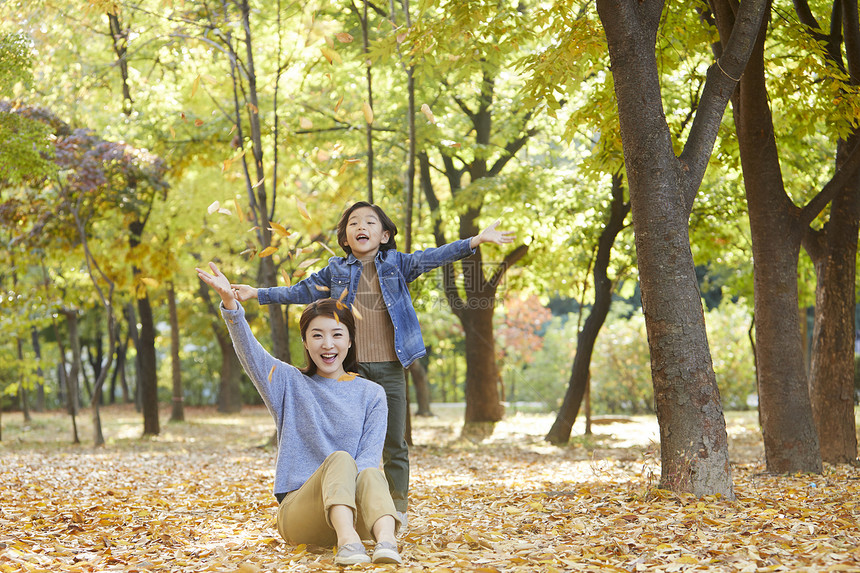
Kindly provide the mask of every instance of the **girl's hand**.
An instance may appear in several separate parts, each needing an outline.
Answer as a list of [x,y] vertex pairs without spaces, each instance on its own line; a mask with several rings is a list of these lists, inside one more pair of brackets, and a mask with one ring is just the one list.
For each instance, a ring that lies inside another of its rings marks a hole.
[[243,284],[232,284],[231,286],[233,289],[234,295],[237,300],[241,302],[249,300],[253,298],[257,298],[257,289],[249,285]]
[[200,279],[211,287],[221,296],[224,307],[230,310],[236,310],[238,306],[234,292],[228,279],[218,268],[212,261],[209,265],[212,271],[212,275],[199,268],[195,269]]
[[495,229],[501,221],[497,219],[477,236],[473,237],[470,246],[474,249],[480,244],[489,242],[501,245],[511,243],[514,241],[513,231],[503,231]]

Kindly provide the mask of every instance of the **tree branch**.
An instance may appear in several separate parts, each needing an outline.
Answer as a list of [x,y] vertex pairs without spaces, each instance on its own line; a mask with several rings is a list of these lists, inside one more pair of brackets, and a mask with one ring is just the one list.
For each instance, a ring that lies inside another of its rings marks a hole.
[[805,227],[809,225],[818,215],[846,185],[853,183],[860,164],[860,144],[856,144],[842,165],[838,167],[834,175],[815,197],[808,202],[800,211],[799,223]]
[[[770,4],[769,0],[745,0],[741,5],[729,38],[725,41],[723,53],[708,70],[699,108],[693,121],[689,138],[679,159],[685,172],[684,201],[687,214],[691,212],[694,199],[708,163],[727,104],[739,81],[749,59],[759,33],[762,30],[765,10]],[[726,28],[720,24],[718,28],[722,37]],[[723,12],[715,11],[719,22]]]

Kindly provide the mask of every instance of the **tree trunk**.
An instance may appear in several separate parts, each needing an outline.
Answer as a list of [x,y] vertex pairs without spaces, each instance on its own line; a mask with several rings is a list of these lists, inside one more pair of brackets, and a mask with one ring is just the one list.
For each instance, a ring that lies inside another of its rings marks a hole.
[[430,407],[431,401],[429,383],[426,370],[420,361],[415,361],[410,365],[409,369],[415,391],[417,408],[416,413],[417,416],[428,417],[433,416]]
[[651,365],[661,443],[661,487],[703,495],[717,494],[734,499],[725,422],[708,345],[702,304],[689,242],[689,216],[709,158],[734,80],[744,68],[764,10],[764,0],[743,1],[722,65],[711,65],[690,132],[681,156],[677,158],[663,110],[655,48],[664,2],[628,2],[621,0],[598,0],[597,7],[608,43],[626,165],[645,319],[651,356]]
[[[857,240],[860,229],[860,181],[853,177],[848,185],[834,198],[828,223],[815,239],[808,235],[804,243],[807,251],[813,259],[817,277],[815,319],[813,331],[813,346],[809,380],[809,389],[814,422],[819,436],[822,461],[830,463],[853,463],[857,458],[857,440],[854,407],[854,381],[855,289]],[[845,148],[854,146],[859,137],[851,137],[847,145],[841,145],[837,160],[838,166],[844,160]]]
[[171,330],[171,353],[172,387],[173,392],[172,399],[172,410],[170,421],[177,422],[185,421],[183,401],[184,397],[181,374],[180,349],[179,328],[176,304],[176,295],[174,285],[171,281],[168,286],[168,299],[169,315]]
[[38,330],[34,326],[31,330],[31,338],[34,355],[38,365],[36,372],[38,379],[35,404],[34,409],[38,412],[44,412],[46,407],[45,402],[45,391],[44,374],[41,365],[42,356]]
[[137,300],[138,316],[141,326],[140,335],[140,346],[137,350],[140,357],[141,370],[139,383],[141,391],[141,399],[144,421],[144,435],[156,435],[160,433],[156,356],[155,347],[155,330],[152,310],[148,295],[145,295]]
[[243,370],[233,347],[228,333],[222,328],[213,325],[222,355],[217,411],[223,413],[239,413],[242,408],[241,383]]
[[624,202],[624,192],[621,175],[616,173],[613,177],[612,195],[613,199],[610,209],[609,220],[600,235],[593,273],[595,297],[591,311],[577,339],[577,346],[568,387],[561,409],[545,440],[555,444],[567,443],[587,388],[590,372],[590,364],[596,339],[610,309],[612,298],[613,284],[608,275],[612,247],[617,236],[623,228],[625,219],[630,210],[630,204]]
[[749,214],[754,266],[754,291],[756,326],[756,360],[758,372],[759,405],[767,469],[775,473],[811,472],[818,473],[822,471],[818,434],[813,421],[803,355],[799,318],[797,267],[804,227],[799,212],[786,193],[783,183],[764,77],[764,45],[768,19],[764,18],[752,56],[732,100]]
[[[30,408],[27,390],[22,379],[19,383],[19,395],[24,424],[29,424],[31,420]],[[23,341],[20,337],[16,338],[19,367],[23,367],[24,362],[23,347]]]
[[[857,459],[857,440],[854,407],[854,383],[855,289],[857,242],[860,229],[860,182],[854,175],[839,191],[833,199],[827,224],[819,231],[806,233],[803,244],[815,264],[817,282],[809,388],[814,420],[819,436],[822,460],[829,463],[851,463]],[[853,86],[860,84],[860,21],[856,2],[834,3],[832,13],[841,15],[842,30],[831,26],[829,37],[821,43],[828,55],[827,63],[844,72],[839,50],[844,49],[850,81]],[[841,171],[860,141],[860,132],[856,131],[846,140],[840,140],[837,146],[836,168]],[[801,21],[813,36],[820,28],[811,13],[798,10]]]
[[[148,293],[144,288],[137,294],[137,318],[141,326],[138,335],[135,339],[139,368],[138,382],[144,421],[143,435],[158,435],[160,431],[158,404],[157,369],[155,343],[155,329],[152,308],[148,297]],[[132,251],[139,245],[146,220],[138,220],[132,222],[129,227],[129,244]],[[141,270],[133,265],[132,272],[134,277],[141,275]]]

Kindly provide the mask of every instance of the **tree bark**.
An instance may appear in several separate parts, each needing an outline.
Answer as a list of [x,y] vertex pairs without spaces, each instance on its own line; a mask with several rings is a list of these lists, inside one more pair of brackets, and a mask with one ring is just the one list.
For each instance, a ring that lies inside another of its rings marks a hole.
[[[155,329],[152,309],[147,291],[143,289],[138,295],[137,302],[137,318],[141,325],[139,333],[135,340],[140,369],[138,381],[144,420],[143,435],[159,435],[160,429],[158,404],[157,371],[155,344]],[[135,220],[130,225],[129,243],[132,251],[139,245],[146,220]],[[135,277],[141,276],[141,270],[133,265],[132,272]]]
[[818,434],[813,421],[803,354],[799,313],[797,270],[798,259],[805,226],[802,214],[787,195],[783,182],[765,81],[764,66],[764,46],[769,18],[762,21],[752,55],[732,101],[748,206],[754,265],[755,336],[760,417],[768,471],[776,473],[811,472],[820,473],[822,469]]
[[661,444],[661,486],[676,491],[686,491],[699,496],[717,494],[730,499],[734,498],[724,417],[709,350],[702,307],[689,240],[689,216],[731,92],[746,63],[764,11],[764,0],[748,0],[741,4],[738,25],[734,29],[721,65],[711,65],[689,137],[680,157],[676,157],[670,132],[663,112],[656,52],[656,37],[663,11],[663,2],[628,2],[624,0],[598,0],[597,8],[606,33],[618,108],[639,268],[643,309],[651,354],[651,365]]
[[611,256],[611,249],[618,234],[623,230],[625,218],[630,211],[630,203],[624,201],[624,192],[621,174],[615,174],[613,178],[612,199],[608,221],[600,234],[593,273],[595,296],[592,308],[577,338],[577,346],[568,386],[560,411],[545,439],[554,444],[567,443],[587,389],[590,373],[590,364],[596,339],[610,309],[612,300],[613,284],[607,273]]
[[[809,388],[813,417],[819,436],[822,461],[830,463],[853,463],[857,458],[857,440],[854,407],[854,384],[855,288],[857,243],[860,226],[860,183],[855,175],[849,179],[834,197],[826,225],[819,231],[808,230],[803,239],[803,245],[815,264],[817,280],[811,363],[809,377]],[[860,24],[856,2],[834,2],[831,14],[841,14],[841,19],[833,18],[829,35],[824,37],[806,2],[795,2],[795,8],[801,21],[826,50],[826,62],[836,70],[847,73],[853,86],[860,84]],[[842,170],[860,140],[860,134],[856,129],[849,139],[838,141],[836,158],[836,170]],[[841,51],[844,47],[848,70],[842,63]]]
[[410,366],[408,370],[411,376],[416,397],[416,415],[424,417],[433,416],[430,407],[431,401],[429,383],[426,370],[420,361],[415,361]]
[[170,282],[168,286],[168,300],[169,316],[171,331],[171,360],[172,382],[172,409],[170,421],[177,422],[185,421],[183,402],[184,396],[181,373],[180,348],[180,342],[178,318],[177,313],[175,288],[173,282]]

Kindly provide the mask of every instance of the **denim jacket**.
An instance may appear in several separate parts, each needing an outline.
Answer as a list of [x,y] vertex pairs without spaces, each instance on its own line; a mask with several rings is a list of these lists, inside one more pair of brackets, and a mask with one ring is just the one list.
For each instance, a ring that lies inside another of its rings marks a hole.
[[[476,251],[470,247],[470,239],[463,239],[439,247],[408,253],[399,252],[394,249],[380,250],[374,260],[379,278],[383,299],[393,324],[395,351],[401,363],[405,369],[416,359],[424,356],[426,352],[416,312],[413,306],[408,284],[424,273],[449,263],[465,258]],[[257,292],[259,304],[307,304],[319,299],[329,297],[339,299],[347,291],[342,301],[351,308],[355,299],[362,270],[361,262],[351,254],[346,257],[331,257],[327,266],[291,287],[259,288]]]

